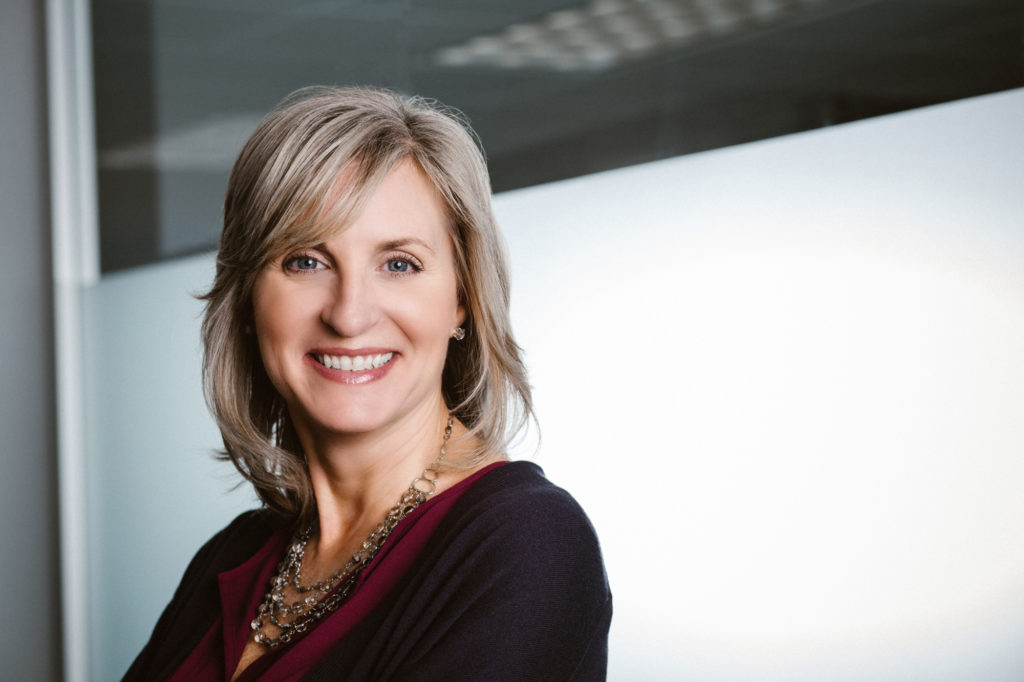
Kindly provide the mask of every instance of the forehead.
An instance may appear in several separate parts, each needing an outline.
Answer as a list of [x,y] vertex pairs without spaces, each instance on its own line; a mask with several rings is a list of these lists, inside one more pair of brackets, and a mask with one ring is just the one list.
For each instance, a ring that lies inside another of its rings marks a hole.
[[[422,240],[438,251],[450,244],[450,216],[444,200],[429,178],[416,162],[410,159],[403,159],[394,165],[374,187],[367,187],[354,211],[348,211],[343,207],[332,207],[331,203],[344,202],[353,198],[351,173],[342,172],[332,189],[333,201],[328,203],[323,221],[330,241],[348,235],[348,239],[363,238],[381,241],[395,241],[412,237]],[[338,213],[349,213],[344,219],[339,219]]]

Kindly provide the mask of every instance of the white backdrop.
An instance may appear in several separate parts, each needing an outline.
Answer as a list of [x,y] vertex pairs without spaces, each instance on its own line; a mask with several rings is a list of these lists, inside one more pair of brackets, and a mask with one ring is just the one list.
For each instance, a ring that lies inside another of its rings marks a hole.
[[[495,203],[511,247],[514,272],[513,315],[532,375],[544,440],[520,448],[585,505],[602,540],[615,601],[609,677],[614,680],[1020,680],[1024,674],[1024,382],[1024,135],[1024,90],[1012,92],[505,193]],[[185,295],[208,284],[213,257],[205,256],[108,277],[88,293],[86,349],[90,408],[88,548],[93,679],[116,679],[143,642],[196,546],[252,500],[247,490],[224,495],[231,482],[227,465],[211,464],[207,453],[218,441],[199,394],[198,305]]]

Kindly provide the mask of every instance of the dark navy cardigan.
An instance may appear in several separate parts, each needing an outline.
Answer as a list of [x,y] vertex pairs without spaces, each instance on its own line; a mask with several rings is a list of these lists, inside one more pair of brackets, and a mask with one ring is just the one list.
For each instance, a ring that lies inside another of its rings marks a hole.
[[[418,558],[393,591],[315,666],[304,680],[397,681],[588,681],[605,679],[611,598],[595,532],[581,508],[569,494],[547,481],[539,467],[529,462],[513,462],[490,472],[474,483],[451,508]],[[127,682],[161,680],[172,674],[220,615],[217,575],[242,563],[258,551],[285,522],[267,510],[243,513],[198,551],[147,644],[123,679]]]

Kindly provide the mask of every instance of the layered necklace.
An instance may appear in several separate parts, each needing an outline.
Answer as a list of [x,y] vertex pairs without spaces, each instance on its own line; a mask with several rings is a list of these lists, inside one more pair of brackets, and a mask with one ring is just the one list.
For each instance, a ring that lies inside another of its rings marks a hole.
[[[360,574],[371,562],[399,522],[413,510],[434,494],[441,464],[453,429],[453,417],[449,415],[438,457],[412,482],[399,501],[387,513],[384,519],[362,543],[359,550],[340,568],[323,580],[304,586],[301,580],[302,564],[307,546],[312,534],[310,527],[294,535],[285,556],[278,565],[269,590],[264,597],[250,626],[254,633],[254,641],[270,648],[284,644],[307,631],[326,616],[336,610],[351,593]],[[285,598],[285,589],[289,584],[299,596],[289,604]],[[280,630],[276,637],[269,636],[263,631],[268,622]]]

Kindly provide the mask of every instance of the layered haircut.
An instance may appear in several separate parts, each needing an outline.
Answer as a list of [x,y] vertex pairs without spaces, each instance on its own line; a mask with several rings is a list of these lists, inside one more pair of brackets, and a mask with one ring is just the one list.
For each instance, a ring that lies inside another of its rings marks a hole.
[[520,352],[510,329],[508,261],[491,207],[491,188],[484,158],[474,135],[461,115],[434,102],[379,89],[314,87],[296,91],[271,111],[244,145],[229,177],[214,285],[204,297],[207,303],[202,327],[204,392],[224,440],[223,457],[233,462],[268,507],[304,523],[313,520],[315,503],[305,458],[285,404],[267,376],[253,331],[252,290],[259,273],[286,252],[323,243],[350,224],[396,163],[410,158],[425,172],[446,206],[457,271],[458,295],[467,312],[465,340],[450,342],[442,379],[442,393],[451,413],[466,425],[477,444],[465,458],[448,464],[449,468],[470,467],[492,454],[502,454],[532,415],[531,394]]

